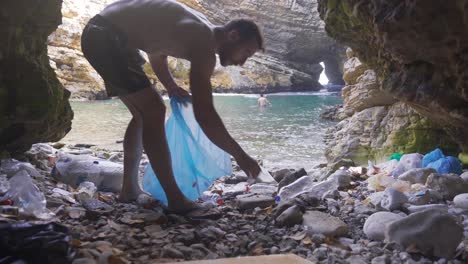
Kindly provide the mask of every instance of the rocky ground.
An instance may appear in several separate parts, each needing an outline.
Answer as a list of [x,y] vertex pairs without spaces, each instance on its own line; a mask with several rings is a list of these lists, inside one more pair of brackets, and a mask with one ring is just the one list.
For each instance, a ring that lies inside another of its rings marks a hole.
[[[387,167],[365,169],[360,167],[354,167],[352,162],[344,160],[334,164],[319,166],[313,171],[283,169],[272,171],[272,175],[280,183],[276,184],[257,183],[252,185],[247,184],[247,177],[234,166],[234,175],[217,180],[205,194],[205,203],[213,202],[221,212],[206,219],[195,219],[167,213],[158,202],[126,204],[118,202],[116,193],[98,191],[94,188],[102,189],[105,181],[83,184],[73,183],[69,185],[59,181],[54,166],[57,162],[57,152],[78,156],[90,155],[113,162],[121,166],[123,153],[98,150],[85,145],[71,146],[40,144],[25,154],[26,163],[13,163],[3,160],[0,169],[0,194],[8,189],[6,178],[13,185],[11,178],[19,171],[27,171],[47,201],[47,211],[33,212],[43,220],[27,217],[23,210],[15,210],[14,199],[2,201],[0,223],[19,223],[27,221],[32,223],[56,222],[67,227],[70,250],[67,255],[75,263],[164,263],[185,260],[211,259],[237,256],[293,253],[317,263],[468,263],[468,200],[466,183],[468,175],[441,175],[427,169],[414,169],[396,178],[388,176]],[[94,175],[85,175],[86,180],[96,180]],[[142,159],[142,172],[147,161]]]

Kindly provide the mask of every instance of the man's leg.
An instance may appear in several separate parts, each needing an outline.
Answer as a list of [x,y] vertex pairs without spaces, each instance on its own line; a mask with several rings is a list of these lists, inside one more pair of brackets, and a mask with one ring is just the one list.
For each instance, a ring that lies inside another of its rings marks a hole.
[[124,176],[122,190],[119,199],[124,202],[127,202],[136,200],[140,194],[144,193],[141,189],[138,182],[139,168],[141,158],[143,150],[142,139],[142,122],[141,117],[136,109],[133,108],[129,102],[126,102],[125,98],[121,98],[121,99],[130,111],[133,117],[128,126],[125,135],[123,144],[124,154]]
[[160,95],[152,88],[145,88],[145,89],[122,97],[124,102],[136,111],[141,118],[142,122],[142,132],[143,146],[145,150],[153,169],[167,196],[169,209],[181,213],[190,211],[199,207],[197,204],[187,199],[180,190],[177,185],[173,174],[169,149],[166,138],[164,123],[165,119],[165,105]]

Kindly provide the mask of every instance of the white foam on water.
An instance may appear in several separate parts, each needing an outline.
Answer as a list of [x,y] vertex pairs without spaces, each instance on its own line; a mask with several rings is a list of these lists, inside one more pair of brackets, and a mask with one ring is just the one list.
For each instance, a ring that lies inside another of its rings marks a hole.
[[259,94],[250,94],[234,93],[213,93],[213,96],[241,96],[249,98],[258,98],[259,96]]
[[[327,96],[336,94],[336,92],[330,92],[325,89],[321,89],[320,91],[316,91],[298,92],[287,92],[269,93],[264,95],[269,96],[295,96],[299,95],[310,96]],[[214,96],[242,96],[248,98],[259,98],[260,94],[252,94],[232,93],[213,93]]]
[[332,95],[337,93],[327,91],[326,89],[322,89],[319,91],[301,92],[286,92],[272,93],[267,95],[270,96],[295,96],[299,95],[310,96],[327,96]]

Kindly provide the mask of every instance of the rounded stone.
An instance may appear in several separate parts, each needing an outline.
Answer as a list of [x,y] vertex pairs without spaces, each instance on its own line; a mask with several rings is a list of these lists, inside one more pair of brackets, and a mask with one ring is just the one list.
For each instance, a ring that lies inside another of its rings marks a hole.
[[468,193],[464,193],[456,196],[453,201],[454,201],[454,205],[459,208],[466,209],[468,209]]
[[385,232],[388,225],[395,221],[403,218],[402,216],[394,213],[388,212],[378,212],[371,215],[365,222],[363,231],[369,239],[376,240],[385,240]]
[[460,177],[466,182],[468,182],[468,172],[465,172],[461,174]]
[[463,238],[463,229],[455,219],[449,213],[436,209],[426,210],[412,214],[402,219],[392,222],[386,229],[386,239],[389,243],[394,242],[403,248],[411,248],[427,256],[432,256],[450,259],[455,255],[458,246]]

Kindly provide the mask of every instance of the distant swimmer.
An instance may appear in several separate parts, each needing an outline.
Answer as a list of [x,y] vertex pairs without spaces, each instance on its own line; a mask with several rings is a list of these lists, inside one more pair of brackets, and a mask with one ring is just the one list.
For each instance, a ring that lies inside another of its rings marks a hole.
[[267,98],[263,96],[265,95],[261,94],[260,93],[260,98],[258,100],[258,105],[259,107],[263,107],[270,106],[271,105]]

